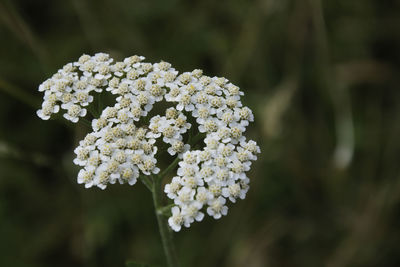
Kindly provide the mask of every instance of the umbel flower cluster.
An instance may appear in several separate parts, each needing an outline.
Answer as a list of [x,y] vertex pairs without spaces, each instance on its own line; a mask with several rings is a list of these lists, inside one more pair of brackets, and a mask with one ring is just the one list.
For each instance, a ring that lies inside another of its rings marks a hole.
[[[93,94],[107,91],[116,96],[115,105],[104,108],[100,116],[91,121],[92,132],[88,133],[75,150],[76,157],[74,163],[82,167],[76,180],[87,188],[95,186],[105,189],[108,184],[121,183],[135,184],[140,175],[156,175],[161,171],[157,166],[156,154],[158,150],[155,140],[162,140],[167,146],[168,153],[179,158],[177,173],[165,187],[164,191],[174,204],[171,210],[172,214],[168,221],[172,230],[179,231],[183,225],[189,227],[192,222],[202,220],[205,212],[216,219],[227,214],[227,200],[234,202],[245,197],[249,187],[249,180],[246,174],[260,150],[256,143],[243,135],[249,122],[253,121],[252,110],[242,105],[240,98],[243,93],[225,78],[211,77],[205,76],[199,69],[179,74],[167,61],[154,64],[143,62],[144,57],[133,56],[114,63],[108,54],[99,53],[92,56],[82,55],[77,62],[67,64],[49,79],[39,85],[39,91],[44,92],[44,100],[41,109],[36,112],[39,117],[46,120],[63,108],[64,118],[75,123],[87,115],[87,107],[94,99]],[[188,130],[205,134],[204,148],[193,151],[183,136]],[[149,124],[140,126],[141,118],[146,117],[156,103],[164,100],[172,105],[164,113],[148,118]],[[189,123],[188,116],[197,122],[197,129],[191,129],[194,123]]]

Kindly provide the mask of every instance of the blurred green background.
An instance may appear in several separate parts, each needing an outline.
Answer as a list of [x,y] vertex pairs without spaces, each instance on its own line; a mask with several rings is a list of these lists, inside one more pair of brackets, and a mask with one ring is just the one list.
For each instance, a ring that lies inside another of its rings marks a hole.
[[244,103],[253,109],[256,119],[248,133],[261,145],[262,153],[250,172],[251,188],[246,199],[230,206],[229,215],[217,221],[209,217],[174,235],[182,266],[325,266],[329,267],[360,266],[400,266],[400,74],[400,1],[346,0],[262,0],[256,1],[168,0],[67,0],[63,1],[37,0],[0,0],[0,266],[89,266],[123,266],[128,259],[162,265],[164,259],[150,194],[141,183],[133,187],[114,185],[103,191],[94,188],[87,190],[76,183],[77,169],[72,165],[73,149],[87,129],[57,120],[42,121],[35,115],[43,97],[37,90],[38,85],[66,63],[76,60],[83,53],[106,52],[119,59],[136,54],[145,56],[150,63],[165,59],[181,72],[201,67],[205,74],[223,76],[240,86],[245,93]]

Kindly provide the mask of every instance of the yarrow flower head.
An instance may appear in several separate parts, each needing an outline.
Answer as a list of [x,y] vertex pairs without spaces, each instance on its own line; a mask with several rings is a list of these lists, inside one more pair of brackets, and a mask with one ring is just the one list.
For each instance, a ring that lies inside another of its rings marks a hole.
[[[83,55],[75,62],[67,64],[49,79],[39,85],[39,91],[44,93],[42,108],[36,114],[44,120],[48,120],[52,115],[64,110],[63,118],[76,123],[88,114],[87,106],[94,101],[94,95],[107,91],[115,96],[115,104],[103,109],[99,117],[93,119],[91,123],[92,131],[85,136],[74,151],[76,155],[73,163],[81,167],[76,181],[87,188],[96,186],[104,190],[108,185],[118,182],[134,185],[140,176],[156,176],[160,171],[157,165],[158,142],[166,143],[166,151],[172,156],[177,157],[178,166],[176,175],[165,186],[164,191],[174,204],[168,222],[173,231],[179,231],[183,226],[188,227],[195,221],[201,221],[206,213],[217,220],[228,213],[227,201],[235,202],[239,199],[244,199],[249,188],[249,179],[246,174],[260,150],[255,141],[246,139],[244,135],[246,128],[254,118],[252,111],[242,105],[240,99],[243,94],[238,87],[224,78],[204,76],[201,70],[196,70],[179,74],[169,63],[163,61],[153,64],[144,62],[144,57],[138,56],[129,57],[116,63],[108,54],[98,53],[93,56]],[[144,119],[158,102],[165,100],[171,106],[162,113],[147,119],[148,124],[143,124]],[[184,136],[190,131],[204,138],[204,148],[191,150],[191,145],[197,145],[192,139]]]

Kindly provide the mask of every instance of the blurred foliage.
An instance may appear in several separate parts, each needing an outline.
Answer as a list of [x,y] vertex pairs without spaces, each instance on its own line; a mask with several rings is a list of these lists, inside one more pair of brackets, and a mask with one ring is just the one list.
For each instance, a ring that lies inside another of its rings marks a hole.
[[231,207],[228,216],[216,221],[209,218],[174,236],[182,266],[325,266],[330,267],[353,266],[399,266],[400,218],[400,92],[399,88],[400,38],[400,1],[296,0],[221,1],[203,0],[186,1],[180,0],[74,0],[58,1],[1,0],[0,8],[0,266],[89,266],[124,266],[127,259],[161,265],[164,261],[150,194],[141,183],[133,187],[114,185],[103,191],[96,189],[86,190],[76,183],[77,169],[72,165],[73,149],[87,129],[56,121],[43,122],[34,114],[40,106],[41,96],[37,90],[38,85],[65,63],[76,60],[82,53],[107,52],[120,59],[134,54],[143,55],[151,62],[166,60],[182,72],[202,67],[207,75],[225,76],[243,89],[246,95],[243,101],[255,111],[256,120],[248,134],[258,141],[263,152],[249,174],[252,186],[246,199]]

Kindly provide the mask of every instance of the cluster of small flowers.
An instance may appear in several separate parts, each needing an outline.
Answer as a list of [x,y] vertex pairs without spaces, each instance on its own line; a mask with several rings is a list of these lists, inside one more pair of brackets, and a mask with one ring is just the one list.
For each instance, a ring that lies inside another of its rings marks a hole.
[[84,107],[88,106],[93,100],[92,91],[101,92],[103,87],[107,84],[107,80],[111,75],[111,64],[113,60],[107,54],[99,53],[92,57],[85,55],[81,56],[77,62],[67,64],[49,79],[42,83],[39,87],[39,91],[44,92],[44,100],[42,104],[42,109],[37,111],[37,115],[44,120],[48,120],[52,114],[59,112],[60,107],[67,111],[64,115],[65,118],[75,123],[79,121],[79,117],[83,117],[88,113]]
[[[144,127],[136,128],[135,124],[141,117],[145,117],[153,107],[154,103],[162,100],[167,90],[163,87],[166,82],[171,82],[176,76],[177,72],[166,62],[157,63],[153,65],[149,63],[142,63],[143,57],[134,56],[110,66],[113,75],[105,77],[108,81],[104,83],[105,90],[117,96],[115,105],[104,109],[100,117],[92,121],[93,132],[88,135],[89,139],[93,139],[94,143],[85,142],[86,137],[75,150],[76,156],[74,163],[83,167],[78,175],[78,183],[85,183],[86,188],[95,185],[105,190],[108,183],[114,184],[117,180],[121,183],[127,182],[131,185],[135,184],[139,175],[139,171],[145,175],[156,174],[160,171],[156,165],[157,161],[155,157],[157,150],[154,139],[158,137],[155,124],[159,115],[150,120],[155,123],[150,125],[151,132]],[[165,140],[171,141],[183,138],[175,133],[184,133],[190,126],[186,121],[186,117],[182,114],[175,118],[174,127],[166,127],[172,120],[165,121],[160,128]],[[177,152],[183,152],[183,148],[189,149],[184,144]],[[172,110],[168,110],[166,114],[170,114]]]
[[254,118],[250,109],[241,105],[240,98],[243,94],[238,87],[230,83],[224,78],[212,78],[202,75],[201,70],[196,70],[191,73],[184,73],[178,77],[178,82],[174,84],[166,95],[167,101],[178,102],[176,109],[190,112],[199,125],[198,130],[207,134],[205,141],[206,147],[202,150],[187,151],[183,155],[183,160],[179,162],[178,174],[164,188],[169,198],[173,199],[176,206],[172,208],[172,215],[169,219],[169,224],[173,230],[180,231],[182,225],[189,227],[192,222],[202,220],[204,216],[202,209],[206,208],[207,213],[216,219],[227,214],[226,198],[235,203],[237,198],[244,198],[248,189],[249,180],[245,173],[250,169],[251,161],[256,160],[260,150],[254,141],[247,141],[243,135],[248,125]]
[[260,152],[259,148],[254,141],[250,141],[246,142],[244,138],[241,138],[240,145],[236,147],[231,144],[222,144],[216,145],[215,140],[211,138],[207,140],[207,145],[203,150],[189,151],[184,154],[183,159],[179,164],[177,175],[173,178],[171,183],[166,185],[165,190],[169,198],[173,199],[176,206],[172,208],[172,215],[169,219],[169,223],[172,229],[179,232],[182,226],[189,227],[192,222],[202,220],[205,214],[201,211],[203,207],[207,206],[206,212],[216,220],[227,214],[226,198],[235,203],[237,198],[244,199],[248,190],[249,180],[244,172],[250,170],[251,161],[258,159],[256,154]]
[[[227,214],[226,198],[233,202],[240,198],[244,198],[248,189],[249,180],[245,173],[250,169],[251,161],[256,160],[260,150],[254,141],[247,141],[243,135],[250,121],[254,120],[252,112],[248,107],[243,107],[239,97],[244,94],[225,78],[209,77],[204,75],[200,69],[180,74],[166,62],[152,64],[143,62],[144,57],[133,56],[116,63],[106,54],[100,53],[92,57],[84,54],[77,62],[68,64],[40,86],[39,91],[45,91],[42,109],[37,112],[42,119],[49,119],[52,114],[59,112],[59,105],[67,111],[63,116],[74,123],[86,115],[86,106],[93,101],[92,91],[101,93],[104,89],[117,96],[115,106],[105,108],[100,117],[92,121],[93,132],[89,133],[75,150],[76,156],[74,163],[82,167],[78,175],[78,183],[84,183],[86,187],[97,186],[105,190],[108,183],[112,184],[116,182],[135,184],[140,172],[145,175],[156,174],[160,171],[157,165],[155,140],[160,138],[169,145],[168,152],[180,158],[177,174],[164,190],[174,203],[169,223],[173,230],[179,231],[183,225],[189,227],[192,222],[202,220],[204,215],[201,211],[204,207],[208,214],[216,219]],[[204,141],[206,145],[202,150],[189,151],[190,145],[184,143],[183,136],[192,126],[187,120],[187,113],[191,114],[199,126],[198,131],[207,135]],[[150,119],[149,126],[137,127],[139,120],[147,115],[155,103],[164,100],[177,105],[167,109],[164,116],[157,115]]]

